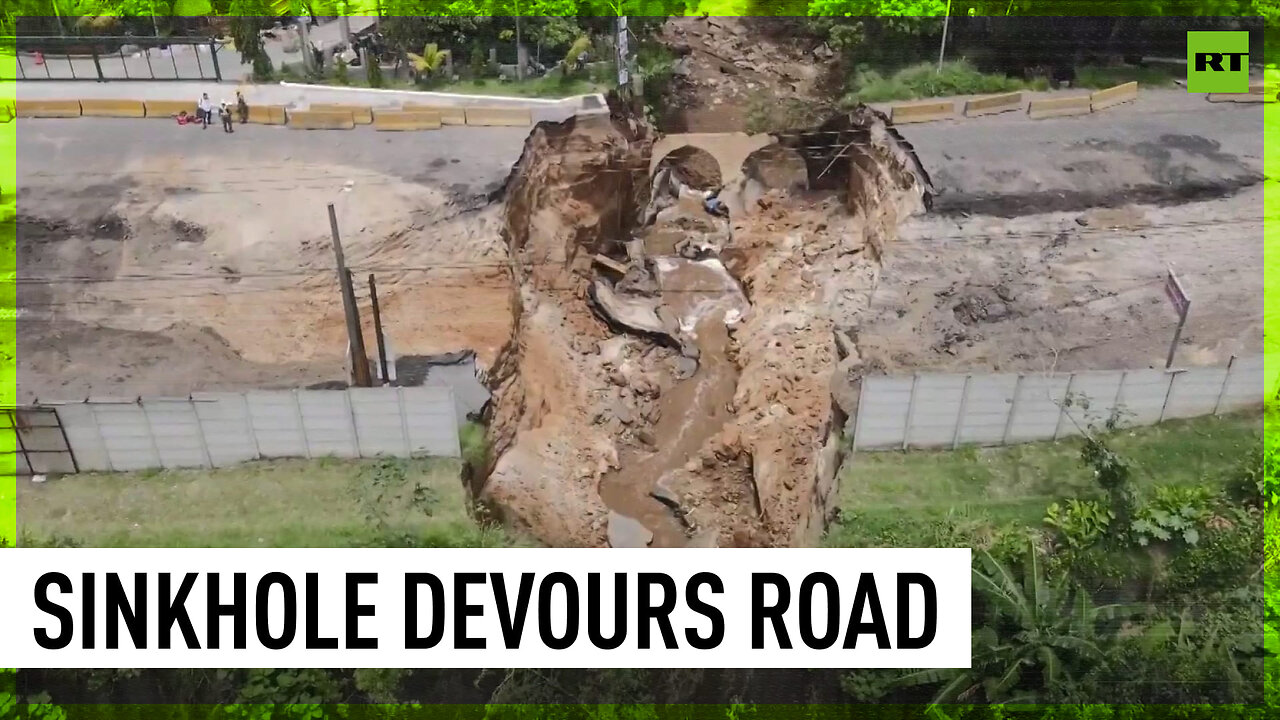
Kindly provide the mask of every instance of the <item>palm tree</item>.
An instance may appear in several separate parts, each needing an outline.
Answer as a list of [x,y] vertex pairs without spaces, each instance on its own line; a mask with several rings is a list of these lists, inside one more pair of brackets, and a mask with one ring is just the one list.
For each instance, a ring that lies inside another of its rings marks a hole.
[[436,43],[430,43],[425,46],[422,54],[406,53],[416,73],[420,76],[424,75],[429,78],[445,64],[449,51],[439,49]]
[[1038,703],[1044,690],[1067,683],[1103,663],[1114,634],[1099,626],[1131,612],[1130,607],[1118,605],[1094,606],[1087,592],[1074,586],[1065,575],[1052,583],[1045,580],[1039,556],[1033,546],[1029,545],[1020,583],[1011,569],[984,551],[979,553],[979,565],[972,572],[974,590],[988,605],[988,624],[974,632],[972,667],[966,670],[920,670],[899,678],[899,685],[943,684],[932,703],[972,700],[980,691],[987,702],[1017,704]]

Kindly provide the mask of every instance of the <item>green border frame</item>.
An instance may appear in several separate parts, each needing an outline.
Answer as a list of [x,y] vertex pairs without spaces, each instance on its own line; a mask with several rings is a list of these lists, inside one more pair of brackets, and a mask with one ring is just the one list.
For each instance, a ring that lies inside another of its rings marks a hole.
[[[0,671],[0,717],[102,720],[145,718],[188,719],[220,716],[258,720],[281,718],[339,718],[358,720],[378,718],[419,718],[468,720],[483,718],[597,718],[613,720],[791,719],[818,720],[841,718],[887,719],[1040,718],[1095,720],[1151,718],[1280,718],[1280,687],[1275,687],[1275,667],[1268,669],[1265,706],[1109,705],[981,706],[952,705],[934,709],[916,705],[538,705],[516,706],[470,705],[283,705],[279,706],[93,705],[29,705],[17,703],[15,671]],[[1264,321],[1265,387],[1268,410],[1263,431],[1267,448],[1275,447],[1280,416],[1275,411],[1280,402],[1280,226],[1276,221],[1280,208],[1280,102],[1264,105]],[[0,404],[11,408],[16,400],[16,211],[17,121],[0,124],[0,301]],[[602,0],[589,6],[601,15],[635,14],[639,16],[667,14],[668,7],[682,14],[748,15],[746,0],[710,0],[689,2]],[[16,543],[16,486],[15,465],[16,436],[12,431],[0,431],[0,542]],[[1034,2],[1028,15],[1097,16],[1148,16],[1150,5],[1140,0]],[[11,0],[0,19],[0,77],[14,77],[13,39],[13,15],[46,15],[50,0]],[[940,16],[949,4],[943,0],[887,0],[880,5],[886,16]],[[431,15],[472,15],[498,3],[421,1],[418,8]],[[320,14],[374,15],[377,0],[323,1],[314,4]],[[1278,28],[1274,23],[1266,28],[1265,62],[1276,62]],[[1273,21],[1280,16],[1277,0],[1251,0],[1236,7],[1266,10]],[[12,104],[17,93],[16,82],[0,82],[0,105]],[[1211,17],[1224,6],[1202,0],[1175,4],[1193,11],[1198,4]],[[756,2],[755,15],[784,15],[767,8]],[[1274,599],[1277,589],[1267,575],[1267,596]],[[294,14],[302,14],[297,0],[289,0]],[[1005,5],[972,0],[970,6]],[[978,15],[1004,15],[993,7],[994,12],[977,11]],[[1280,529],[1266,527],[1268,538]]]

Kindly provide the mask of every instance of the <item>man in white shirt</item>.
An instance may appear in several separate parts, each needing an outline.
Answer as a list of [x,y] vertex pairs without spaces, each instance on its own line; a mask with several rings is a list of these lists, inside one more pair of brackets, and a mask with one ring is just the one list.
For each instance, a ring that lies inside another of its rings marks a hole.
[[213,105],[207,93],[204,93],[198,103],[198,108],[203,129],[207,129],[212,119]]

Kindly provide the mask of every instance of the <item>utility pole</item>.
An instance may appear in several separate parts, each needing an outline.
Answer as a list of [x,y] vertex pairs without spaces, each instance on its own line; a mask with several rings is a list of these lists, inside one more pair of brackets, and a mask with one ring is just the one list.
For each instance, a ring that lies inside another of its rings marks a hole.
[[351,352],[352,376],[354,385],[360,387],[372,387],[368,362],[368,357],[364,346],[359,317],[350,276],[346,268],[335,211],[334,204],[328,203],[328,212],[331,229],[331,233],[337,268],[337,273],[341,289]]
[[309,27],[306,19],[299,17],[297,20],[297,24],[299,36],[299,50],[302,56],[302,62],[304,71],[308,71],[313,70],[314,58],[311,44],[309,36]]
[[516,76],[518,81],[524,81],[524,59],[522,50],[521,19],[519,5],[519,0],[515,0],[515,27],[516,49]]
[[938,72],[941,73],[944,58],[947,36],[949,27],[949,23],[951,4],[951,0],[948,0],[941,44],[938,65]]
[[372,305],[373,318],[382,380],[383,384],[390,384],[388,365],[388,359],[383,330],[380,317],[380,309],[377,294],[374,274],[369,274],[368,279],[369,289]]

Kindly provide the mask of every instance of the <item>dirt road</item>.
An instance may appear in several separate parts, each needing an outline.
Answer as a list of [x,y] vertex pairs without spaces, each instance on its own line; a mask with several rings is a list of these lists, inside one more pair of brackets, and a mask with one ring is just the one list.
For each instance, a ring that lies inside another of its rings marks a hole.
[[527,132],[524,128],[447,128],[429,134],[313,133],[254,126],[237,127],[232,135],[160,121],[40,121],[20,123],[19,303],[25,315],[19,327],[19,389],[23,398],[73,399],[91,395],[175,394],[256,384],[290,387],[344,377],[345,334],[333,263],[325,203],[335,202],[348,261],[360,283],[367,337],[372,339],[365,278],[376,272],[386,329],[397,354],[423,354],[473,348],[488,361],[508,337],[510,312],[503,253],[489,195],[501,186]]

